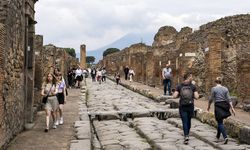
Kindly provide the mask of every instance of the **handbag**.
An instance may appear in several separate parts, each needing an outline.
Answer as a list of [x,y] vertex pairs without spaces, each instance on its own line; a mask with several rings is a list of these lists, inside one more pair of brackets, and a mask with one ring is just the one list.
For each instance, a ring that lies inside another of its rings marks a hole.
[[42,103],[45,104],[46,104],[48,99],[48,95],[44,97],[43,96]]
[[50,93],[53,85],[52,85],[47,95],[43,97],[42,102],[44,104],[46,104]]

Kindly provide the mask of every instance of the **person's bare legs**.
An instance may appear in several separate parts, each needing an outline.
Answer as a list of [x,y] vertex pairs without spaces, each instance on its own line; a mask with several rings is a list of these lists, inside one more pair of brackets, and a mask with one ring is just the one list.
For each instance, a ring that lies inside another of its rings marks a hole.
[[59,124],[62,125],[63,123],[63,104],[60,104],[59,107]]
[[47,109],[45,109],[46,117],[46,127],[45,132],[48,132],[49,128],[49,124],[50,120],[51,111]]

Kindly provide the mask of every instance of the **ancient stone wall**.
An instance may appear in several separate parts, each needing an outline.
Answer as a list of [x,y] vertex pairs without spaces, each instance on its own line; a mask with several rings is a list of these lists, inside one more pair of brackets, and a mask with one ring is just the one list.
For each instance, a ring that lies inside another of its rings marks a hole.
[[34,93],[35,97],[34,102],[34,106],[39,106],[41,102],[41,89],[43,80],[44,72],[44,68],[43,64],[44,60],[43,47],[43,36],[39,35],[36,35],[35,38],[35,48],[34,46],[35,52],[35,72],[34,89]]
[[[250,69],[246,69],[249,67],[249,52],[250,15],[238,15],[227,17],[202,25],[199,30],[192,32],[192,28],[186,27],[182,28],[180,32],[177,32],[173,27],[167,26],[160,28],[154,39],[152,47],[149,46],[145,49],[132,46],[114,54],[109,55],[104,58],[101,65],[110,66],[106,69],[111,72],[122,71],[121,66],[127,65],[134,68],[135,72],[140,72],[136,75],[135,80],[153,86],[161,86],[162,84],[161,69],[165,67],[166,63],[170,63],[174,75],[173,82],[173,89],[178,83],[182,82],[183,75],[187,72],[192,72],[200,93],[204,94],[206,97],[209,96],[211,87],[215,85],[214,81],[217,76],[223,76],[223,84],[229,88],[231,95],[235,95],[239,97],[244,101],[248,101],[250,95],[249,88],[249,75]],[[143,49],[140,53],[135,51],[139,49]],[[132,57],[135,61],[131,61]]]
[[0,129],[1,133],[0,138],[0,148],[7,142],[16,134],[23,129],[24,121],[24,109],[25,97],[23,89],[24,89],[24,74],[23,70],[24,62],[24,31],[25,27],[24,20],[24,8],[25,8],[23,0],[15,0],[11,1],[7,0],[0,0],[0,21],[1,25],[0,29],[1,43],[1,51],[0,55],[1,59],[1,69],[0,76],[1,82],[1,88],[0,92],[1,97],[0,108]]
[[75,67],[79,65],[79,63],[76,58],[73,57],[68,54],[65,50],[65,48],[60,48],[55,46],[51,44],[47,45],[46,44],[43,48],[43,56],[44,60],[42,65],[44,72],[43,76],[44,78],[46,77],[48,73],[53,73],[53,68],[59,68],[65,79],[67,79],[66,77],[68,69],[71,67]]

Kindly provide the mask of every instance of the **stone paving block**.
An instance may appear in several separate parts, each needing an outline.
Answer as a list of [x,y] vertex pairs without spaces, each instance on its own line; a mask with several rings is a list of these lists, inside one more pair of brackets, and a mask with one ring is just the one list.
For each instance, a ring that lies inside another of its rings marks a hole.
[[164,102],[169,99],[172,99],[174,97],[172,96],[165,95],[161,95],[157,97],[156,98],[158,102]]
[[103,149],[105,150],[122,150],[125,148],[121,145],[117,144],[111,144],[113,145],[109,145],[103,146]]
[[139,149],[151,149],[151,146],[147,143],[145,139],[139,136],[134,129],[129,127],[129,123],[120,121],[118,120],[110,120],[108,121],[94,121],[94,125],[96,129],[96,132],[99,138],[100,142],[102,146],[107,148],[108,147],[111,145],[120,145],[124,148],[122,149]]
[[85,125],[87,126],[83,126],[76,128],[76,138],[79,140],[87,139],[91,139],[91,134],[90,125],[88,124]]
[[91,123],[88,121],[75,121],[74,126],[76,128],[84,126],[87,126]]
[[[167,122],[162,120],[158,120],[157,118],[136,118],[134,121],[134,126],[140,135],[146,138],[149,142],[153,144],[153,147],[155,147],[155,149],[185,149],[197,149],[194,147],[198,146],[203,147],[207,147],[211,149],[215,149],[213,147],[205,142],[190,135],[190,144],[187,146],[183,146],[183,131],[180,129],[172,125]],[[171,129],[173,128],[177,128],[175,130]]]
[[81,122],[82,121],[89,121],[89,116],[87,112],[80,112],[79,114]]
[[72,140],[70,144],[70,150],[91,150],[91,144],[90,140]]
[[[229,141],[227,145],[225,145],[224,146],[223,141],[218,143],[215,136],[216,136],[216,132],[217,132],[215,128],[210,126],[207,124],[202,123],[199,121],[195,119],[192,119],[192,126],[190,131],[190,135],[191,134],[197,138],[210,144],[211,145],[220,149],[231,150],[241,150],[248,149],[249,147],[249,145],[238,144],[238,143],[235,139],[229,138]],[[166,120],[167,122],[176,126],[177,127],[182,128],[181,118],[171,118]]]
[[239,136],[240,137],[240,141],[244,142],[245,143],[250,144],[250,127],[246,126],[245,126],[241,128]]

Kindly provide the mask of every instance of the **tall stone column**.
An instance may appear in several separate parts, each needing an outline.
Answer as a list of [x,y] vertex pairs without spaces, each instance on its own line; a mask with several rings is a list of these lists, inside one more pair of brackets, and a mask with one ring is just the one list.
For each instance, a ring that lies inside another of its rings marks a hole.
[[85,46],[84,44],[80,46],[80,64],[81,68],[86,68],[86,44]]

